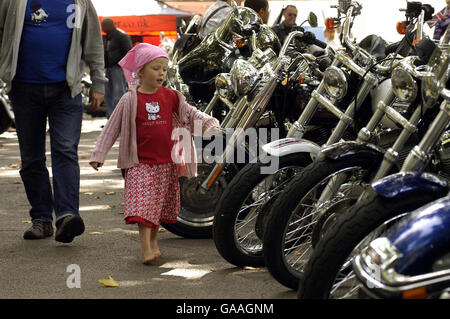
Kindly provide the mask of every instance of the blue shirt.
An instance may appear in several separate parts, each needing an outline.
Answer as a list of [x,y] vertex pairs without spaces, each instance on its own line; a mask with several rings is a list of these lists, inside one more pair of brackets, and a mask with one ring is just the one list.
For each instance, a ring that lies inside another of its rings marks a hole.
[[56,83],[66,81],[66,68],[71,42],[75,14],[75,9],[74,0],[38,0],[36,1],[28,0],[20,46],[16,74],[14,80],[29,83]]

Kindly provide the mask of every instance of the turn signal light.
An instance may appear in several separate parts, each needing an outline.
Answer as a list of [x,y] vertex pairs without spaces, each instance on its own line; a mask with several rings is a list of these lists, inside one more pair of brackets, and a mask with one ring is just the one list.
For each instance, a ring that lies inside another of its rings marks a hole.
[[335,22],[334,18],[329,17],[325,19],[325,26],[327,30],[333,30],[335,27]]
[[396,28],[398,33],[402,35],[406,34],[406,21],[401,21],[397,23]]
[[416,289],[404,291],[402,294],[402,298],[405,299],[426,299],[427,297],[427,291],[426,287],[421,287]]
[[237,48],[242,48],[244,46],[244,42],[241,38],[237,38],[235,41]]

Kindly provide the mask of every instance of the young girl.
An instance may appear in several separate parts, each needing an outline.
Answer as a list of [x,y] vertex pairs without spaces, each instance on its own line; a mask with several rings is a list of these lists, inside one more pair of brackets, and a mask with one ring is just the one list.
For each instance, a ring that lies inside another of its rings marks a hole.
[[[122,97],[100,135],[91,157],[90,165],[96,170],[103,165],[107,153],[120,134],[118,167],[126,170],[124,195],[125,199],[124,216],[125,224],[138,224],[142,253],[143,264],[149,264],[161,255],[157,241],[158,229],[161,222],[175,223],[180,209],[180,193],[178,177],[182,175],[190,177],[196,174],[195,150],[191,136],[194,130],[194,123],[202,128],[202,133],[213,134],[219,129],[219,121],[201,112],[187,103],[185,97],[177,91],[162,87],[165,81],[168,67],[168,56],[164,50],[151,44],[141,43],[133,48],[119,63],[129,84],[130,90]],[[179,146],[180,138],[172,139],[174,129],[189,129],[190,143],[190,154],[185,154],[187,150]],[[172,152],[176,143],[180,152]],[[194,160],[185,161],[187,155]],[[181,159],[176,157],[181,154]]]

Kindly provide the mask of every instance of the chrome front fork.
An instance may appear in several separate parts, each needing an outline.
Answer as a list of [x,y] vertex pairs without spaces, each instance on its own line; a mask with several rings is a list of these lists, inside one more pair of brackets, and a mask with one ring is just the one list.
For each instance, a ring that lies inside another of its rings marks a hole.
[[[392,103],[395,97],[392,88],[387,93],[384,99],[378,103],[377,108],[375,112],[366,126],[359,131],[358,136],[356,142],[367,142],[370,140],[372,132],[373,132],[386,113],[386,110],[389,108],[393,110],[389,105]],[[348,177],[348,173],[345,172],[340,174],[333,176],[327,184],[320,197],[317,203],[318,208],[325,202],[334,196],[338,191],[341,186],[345,181]],[[331,136],[329,140],[326,145],[330,145],[338,141],[332,141]]]
[[450,117],[450,105],[448,100],[444,100],[441,105],[440,111],[428,129],[425,135],[417,146],[414,147],[407,157],[401,169],[401,172],[414,171],[423,171],[430,159],[429,154],[431,154],[433,148],[437,143],[439,139],[445,131],[449,123]]

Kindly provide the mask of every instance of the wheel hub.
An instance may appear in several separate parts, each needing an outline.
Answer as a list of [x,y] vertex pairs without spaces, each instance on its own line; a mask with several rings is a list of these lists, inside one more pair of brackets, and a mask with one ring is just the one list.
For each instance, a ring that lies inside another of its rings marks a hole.
[[196,214],[207,214],[214,211],[215,207],[221,196],[226,186],[225,180],[221,178],[210,187],[206,193],[200,192],[200,186],[202,183],[208,176],[213,167],[212,165],[198,165],[198,175],[191,178],[185,178],[180,182],[181,186],[181,203],[182,207]]

